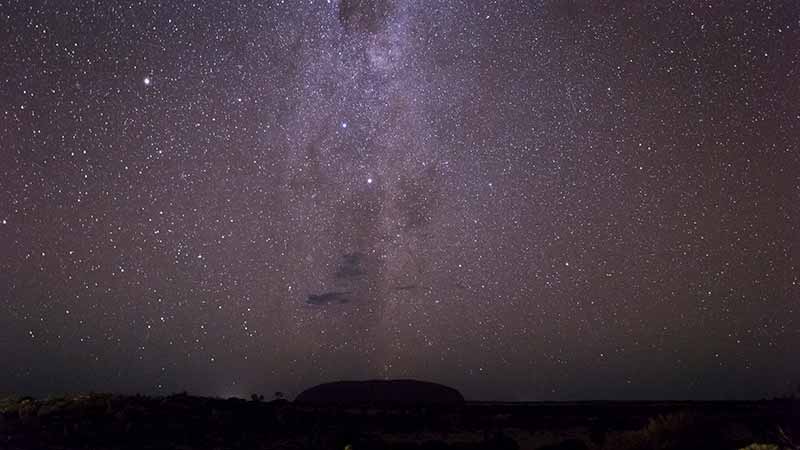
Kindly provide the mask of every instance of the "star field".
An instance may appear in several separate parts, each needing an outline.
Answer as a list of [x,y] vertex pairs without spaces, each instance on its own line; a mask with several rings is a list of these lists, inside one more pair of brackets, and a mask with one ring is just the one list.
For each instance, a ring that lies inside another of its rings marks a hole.
[[712,2],[453,1],[365,0],[134,2],[0,1],[0,354],[0,391],[37,394],[88,390],[166,394],[179,391],[224,396],[281,390],[292,395],[313,384],[340,379],[415,378],[447,383],[473,399],[509,400],[758,398],[784,394],[800,381],[800,366],[792,350],[800,338],[800,44],[800,8],[794,1]]

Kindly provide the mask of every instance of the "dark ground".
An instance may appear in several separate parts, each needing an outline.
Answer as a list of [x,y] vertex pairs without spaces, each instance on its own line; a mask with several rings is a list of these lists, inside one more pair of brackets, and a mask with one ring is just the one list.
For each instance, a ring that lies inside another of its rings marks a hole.
[[628,449],[737,449],[756,443],[776,445],[750,448],[769,449],[795,448],[800,436],[800,400],[777,400],[750,402],[618,402],[536,403],[466,403],[458,406],[436,407],[415,406],[375,408],[368,406],[310,407],[283,401],[268,402],[196,397],[180,394],[167,397],[122,396],[106,394],[89,394],[46,399],[10,398],[0,400],[0,449],[234,449],[344,449],[349,444],[353,450],[390,449]]

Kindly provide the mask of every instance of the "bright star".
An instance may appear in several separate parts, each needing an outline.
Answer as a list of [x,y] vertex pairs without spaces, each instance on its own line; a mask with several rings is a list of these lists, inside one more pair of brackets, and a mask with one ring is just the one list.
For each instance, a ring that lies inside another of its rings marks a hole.
[[368,184],[372,184],[373,182],[373,178],[369,177],[368,179],[367,177],[367,182]]
[[150,77],[146,77],[143,79],[143,83],[147,86],[151,85],[152,81]]

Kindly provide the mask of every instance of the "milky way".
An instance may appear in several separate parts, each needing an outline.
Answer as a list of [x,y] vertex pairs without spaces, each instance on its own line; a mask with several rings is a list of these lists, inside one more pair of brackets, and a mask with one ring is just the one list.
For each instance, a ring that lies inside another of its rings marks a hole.
[[398,0],[131,2],[13,1],[0,4],[0,271],[0,392],[116,391],[161,394],[180,391],[223,396],[282,390],[292,395],[317,382],[357,378],[418,378],[451,384],[470,398],[524,400],[553,399],[755,398],[785,394],[800,381],[800,367],[791,351],[800,338],[800,296],[800,87],[800,10],[795,2],[631,2],[529,1],[479,2]]

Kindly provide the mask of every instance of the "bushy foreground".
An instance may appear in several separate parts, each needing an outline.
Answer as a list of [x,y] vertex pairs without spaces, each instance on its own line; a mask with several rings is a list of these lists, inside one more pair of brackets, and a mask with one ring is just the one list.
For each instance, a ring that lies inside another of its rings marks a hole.
[[445,450],[449,449],[472,450],[486,449],[597,450],[611,449],[634,450],[704,449],[795,450],[791,437],[798,434],[798,403],[785,401],[723,403],[539,403],[517,404],[467,403],[457,406],[408,406],[342,405],[321,407],[291,403],[282,399],[264,403],[258,395],[252,401],[197,397],[181,394],[164,397],[123,396],[105,394],[90,394],[37,400],[30,398],[8,398],[0,400],[0,449],[78,449],[93,448],[116,449],[258,449]]

